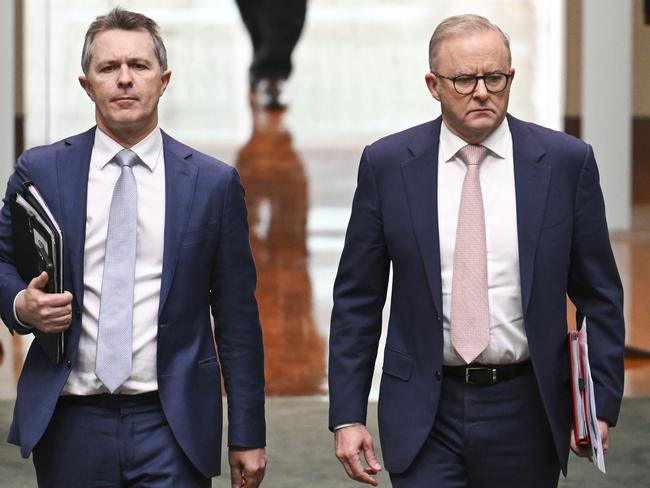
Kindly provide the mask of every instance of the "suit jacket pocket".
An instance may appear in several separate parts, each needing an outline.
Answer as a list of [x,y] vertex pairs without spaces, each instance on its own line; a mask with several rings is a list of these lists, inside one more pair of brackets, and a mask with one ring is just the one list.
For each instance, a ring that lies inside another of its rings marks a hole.
[[213,222],[213,223],[197,228],[186,231],[182,243],[182,247],[187,247],[195,244],[200,243],[212,238],[215,234],[218,222]]
[[201,360],[198,362],[198,366],[201,367],[207,367],[215,365],[218,363],[217,357],[216,356],[212,356]]
[[405,354],[386,347],[384,356],[383,369],[383,373],[384,373],[402,380],[407,381],[409,380],[412,374],[413,366],[413,361],[411,357]]

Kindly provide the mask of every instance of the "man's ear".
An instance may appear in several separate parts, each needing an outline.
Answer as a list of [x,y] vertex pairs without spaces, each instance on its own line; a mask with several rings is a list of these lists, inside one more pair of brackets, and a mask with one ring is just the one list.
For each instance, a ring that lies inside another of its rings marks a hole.
[[171,70],[168,69],[161,74],[161,87],[160,96],[162,96],[166,89],[169,84],[172,73]]
[[432,96],[438,101],[440,101],[440,97],[437,89],[438,79],[433,73],[427,73],[425,76],[425,81],[428,89]]
[[78,79],[81,86],[87,94],[92,101],[95,102],[95,100],[93,92],[91,83],[88,80],[85,75],[80,75]]

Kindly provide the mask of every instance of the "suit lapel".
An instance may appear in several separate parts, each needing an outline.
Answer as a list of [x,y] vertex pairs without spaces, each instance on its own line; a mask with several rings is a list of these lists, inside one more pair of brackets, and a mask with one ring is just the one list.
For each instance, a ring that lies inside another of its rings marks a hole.
[[408,148],[415,157],[404,162],[401,166],[406,195],[415,234],[423,261],[429,287],[438,314],[442,316],[442,295],[440,253],[438,221],[437,216],[437,201],[438,151],[441,120],[439,117],[433,124],[433,129],[421,146]]
[[165,214],[164,245],[159,314],[162,310],[170,289],[179,254],[179,250],[189,218],[193,200],[198,170],[195,164],[191,161],[192,152],[189,148],[180,144],[163,132],[163,145],[165,165]]
[[80,309],[83,304],[83,272],[87,193],[89,169],[92,148],[94,143],[95,127],[82,134],[68,139],[64,142],[65,146],[56,152],[56,160],[60,207],[62,215],[61,225],[64,243],[64,252],[67,257],[63,266],[68,268],[70,274],[63,272],[72,278],[72,291]]
[[508,115],[508,121],[513,141],[513,152],[517,215],[519,255],[522,298],[522,308],[525,317],[532,289],[535,255],[544,214],[551,176],[551,167],[542,161],[546,151],[539,143],[526,124]]

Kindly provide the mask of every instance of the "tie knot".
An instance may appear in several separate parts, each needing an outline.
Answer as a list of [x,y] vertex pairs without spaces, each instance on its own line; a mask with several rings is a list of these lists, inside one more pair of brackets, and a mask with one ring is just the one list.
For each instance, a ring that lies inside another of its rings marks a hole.
[[488,154],[488,150],[485,146],[473,144],[468,144],[462,148],[457,152],[462,161],[468,166],[473,165],[479,165]]
[[133,167],[139,160],[137,154],[129,149],[123,149],[116,154],[113,159],[120,167],[128,166],[129,167]]

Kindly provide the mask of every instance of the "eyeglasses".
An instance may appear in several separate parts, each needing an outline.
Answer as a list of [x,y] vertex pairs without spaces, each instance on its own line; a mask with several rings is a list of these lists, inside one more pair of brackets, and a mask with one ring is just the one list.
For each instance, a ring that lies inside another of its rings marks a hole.
[[487,91],[491,93],[499,93],[505,90],[511,75],[503,73],[493,73],[481,76],[473,75],[465,75],[465,74],[454,77],[449,77],[433,72],[435,76],[452,81],[455,90],[462,95],[468,95],[474,92],[477,86],[479,80],[483,80],[485,84]]

